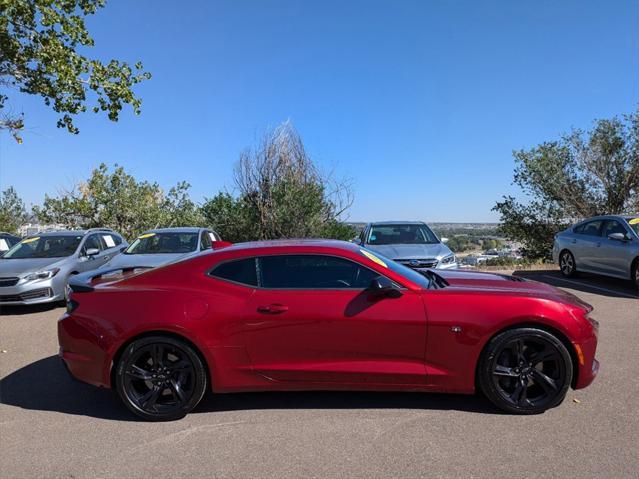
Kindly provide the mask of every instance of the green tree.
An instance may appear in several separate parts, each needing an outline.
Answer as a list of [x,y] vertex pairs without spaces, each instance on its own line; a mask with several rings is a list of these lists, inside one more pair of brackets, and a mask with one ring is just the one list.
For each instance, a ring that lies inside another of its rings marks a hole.
[[551,252],[554,235],[572,223],[582,218],[600,214],[619,214],[639,211],[639,109],[633,113],[619,118],[596,121],[593,129],[587,132],[575,130],[555,141],[544,143],[532,149],[513,152],[516,163],[514,182],[529,199],[523,203],[511,196],[505,197],[493,208],[501,214],[501,232],[512,240],[520,241],[525,245],[524,253],[527,257],[538,258],[548,257]]
[[165,194],[158,184],[137,180],[117,165],[112,173],[104,163],[93,171],[88,181],[80,183],[73,190],[63,192],[57,197],[45,196],[43,207],[34,207],[34,212],[41,221],[60,223],[72,228],[110,227],[131,238],[145,230],[154,228],[178,226],[196,226],[202,224],[203,220],[198,207],[189,197],[188,192],[190,185],[185,182],[179,183]]
[[256,147],[243,152],[235,170],[235,185],[238,192],[237,196],[221,193],[205,202],[202,209],[209,224],[219,232],[225,240],[236,241],[315,237],[350,239],[355,236],[355,229],[341,221],[341,217],[353,201],[348,182],[335,180],[319,171],[305,151],[301,138],[291,124],[287,122],[267,132]]
[[3,191],[0,200],[0,231],[15,234],[20,226],[28,221],[28,217],[27,212],[24,204],[13,187],[10,187]]
[[[124,104],[130,104],[137,115],[140,111],[141,101],[132,91],[134,85],[150,77],[139,61],[133,66],[117,60],[111,60],[107,63],[83,55],[95,43],[85,26],[85,18],[94,14],[105,5],[105,0],[0,0],[0,86],[14,88],[23,93],[41,96],[45,104],[61,115],[57,123],[58,127],[66,128],[70,133],[79,133],[73,122],[73,116],[86,111],[89,106],[94,112],[105,112],[110,120],[117,121]],[[5,112],[0,117],[0,129],[6,129],[20,142],[19,132],[24,126],[23,116]],[[0,110],[4,110],[9,98],[5,87],[0,96]]]

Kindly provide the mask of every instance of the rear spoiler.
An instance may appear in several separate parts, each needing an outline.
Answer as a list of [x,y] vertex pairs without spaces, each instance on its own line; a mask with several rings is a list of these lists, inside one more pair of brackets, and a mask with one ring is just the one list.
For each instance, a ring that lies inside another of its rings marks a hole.
[[125,273],[143,269],[152,269],[151,267],[145,266],[126,266],[128,267],[110,268],[103,268],[71,276],[69,280],[69,286],[73,292],[90,292],[94,290],[94,286],[91,284],[94,279],[98,278],[117,272]]

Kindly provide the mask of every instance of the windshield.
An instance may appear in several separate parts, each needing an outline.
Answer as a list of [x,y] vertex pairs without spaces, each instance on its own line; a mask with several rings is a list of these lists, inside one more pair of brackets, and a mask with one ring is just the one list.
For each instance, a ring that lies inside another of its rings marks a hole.
[[431,285],[431,280],[426,276],[408,267],[394,261],[375,251],[374,252],[365,248],[360,248],[360,252],[365,256],[380,265],[387,268],[396,273],[406,278],[412,282],[426,289],[429,289]]
[[146,233],[137,238],[125,252],[124,254],[151,254],[188,253],[196,250],[198,241],[198,232],[188,233],[170,232],[172,233]]
[[639,235],[639,217],[635,218],[633,218],[628,220],[628,222],[630,226],[637,235]]
[[49,258],[58,257],[66,257],[72,255],[77,249],[82,239],[82,235],[77,236],[67,235],[61,235],[59,236],[47,236],[27,238],[13,247],[3,255],[3,259]]
[[372,225],[368,238],[367,244],[374,245],[409,244],[438,244],[439,241],[433,232],[424,224],[396,224],[392,225]]

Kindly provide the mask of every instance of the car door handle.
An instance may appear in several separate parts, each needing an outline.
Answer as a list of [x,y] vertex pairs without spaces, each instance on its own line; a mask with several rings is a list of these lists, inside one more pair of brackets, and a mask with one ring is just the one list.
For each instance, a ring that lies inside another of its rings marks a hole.
[[257,309],[258,312],[264,314],[277,314],[282,313],[288,311],[289,307],[281,304],[269,304],[271,305],[263,306],[259,306]]
[[576,244],[577,242],[576,238],[575,240],[574,238],[572,241],[572,244]]

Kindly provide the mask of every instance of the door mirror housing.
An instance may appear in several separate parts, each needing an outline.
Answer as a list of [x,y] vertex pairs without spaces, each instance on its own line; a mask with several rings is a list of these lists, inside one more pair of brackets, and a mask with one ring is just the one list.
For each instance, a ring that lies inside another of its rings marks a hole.
[[628,241],[628,237],[623,233],[613,233],[609,235],[608,234],[608,239],[616,241],[620,241],[623,242]]
[[361,239],[358,237],[357,237],[353,239],[352,238],[351,242],[357,244],[357,245],[361,245],[362,243]]
[[403,294],[399,288],[389,279],[383,276],[378,276],[371,281],[371,285],[369,287],[369,291],[376,297],[381,297],[398,298]]
[[101,251],[97,248],[88,248],[85,252],[85,256],[89,258],[91,258],[99,254],[100,252]]
[[124,253],[128,248],[128,246],[124,246],[120,248],[120,252]]

